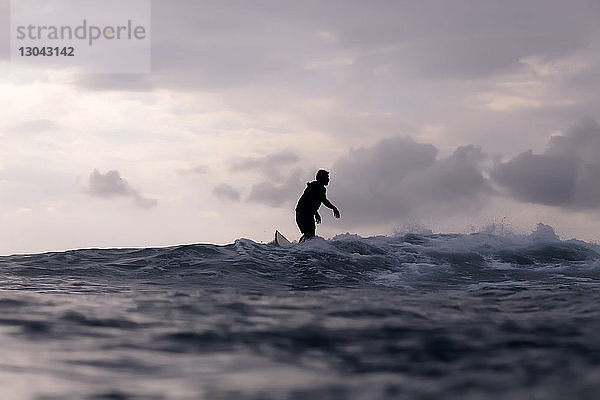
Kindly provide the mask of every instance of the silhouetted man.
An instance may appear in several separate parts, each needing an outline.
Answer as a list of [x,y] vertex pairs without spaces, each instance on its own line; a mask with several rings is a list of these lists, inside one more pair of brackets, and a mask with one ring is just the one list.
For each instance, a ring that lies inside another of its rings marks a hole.
[[326,198],[326,187],[329,182],[329,172],[324,170],[319,170],[316,175],[316,180],[312,182],[307,183],[307,187],[297,203],[296,210],[296,221],[299,228],[303,235],[299,240],[302,242],[314,236],[316,228],[315,219],[317,224],[321,222],[321,218],[318,212],[321,202],[327,207],[333,210],[334,218],[340,218],[339,210]]

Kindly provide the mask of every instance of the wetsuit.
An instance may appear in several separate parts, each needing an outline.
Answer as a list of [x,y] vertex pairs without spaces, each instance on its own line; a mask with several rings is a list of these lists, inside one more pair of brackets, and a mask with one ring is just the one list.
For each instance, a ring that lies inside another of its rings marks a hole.
[[315,221],[315,216],[321,204],[326,198],[326,189],[324,185],[314,180],[313,182],[307,183],[307,187],[297,203],[296,210],[296,222],[301,232],[307,237],[314,236],[316,228]]

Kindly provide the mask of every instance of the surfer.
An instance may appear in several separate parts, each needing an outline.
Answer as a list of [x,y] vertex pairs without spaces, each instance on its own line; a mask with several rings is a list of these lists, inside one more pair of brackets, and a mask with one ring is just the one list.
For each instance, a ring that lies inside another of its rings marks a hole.
[[299,200],[296,207],[296,222],[303,236],[300,239],[300,243],[314,236],[316,229],[315,220],[317,224],[321,223],[321,218],[318,212],[321,203],[333,210],[333,214],[336,218],[340,218],[339,210],[326,198],[326,187],[330,180],[328,171],[322,169],[317,172],[315,181],[307,183],[307,186]]

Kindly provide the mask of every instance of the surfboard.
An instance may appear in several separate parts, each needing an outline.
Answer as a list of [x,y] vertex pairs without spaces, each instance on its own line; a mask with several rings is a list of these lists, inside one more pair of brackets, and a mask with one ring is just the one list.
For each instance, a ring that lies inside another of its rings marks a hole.
[[275,232],[275,237],[274,242],[276,245],[284,247],[285,246],[289,246],[291,243],[286,237],[277,230]]

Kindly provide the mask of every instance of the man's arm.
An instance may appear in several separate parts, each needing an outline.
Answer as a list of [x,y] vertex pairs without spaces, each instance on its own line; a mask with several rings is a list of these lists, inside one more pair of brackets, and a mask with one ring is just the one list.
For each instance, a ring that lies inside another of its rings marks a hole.
[[334,216],[336,218],[340,218],[340,214],[338,209],[327,199],[326,198],[322,201],[325,206],[333,210]]

